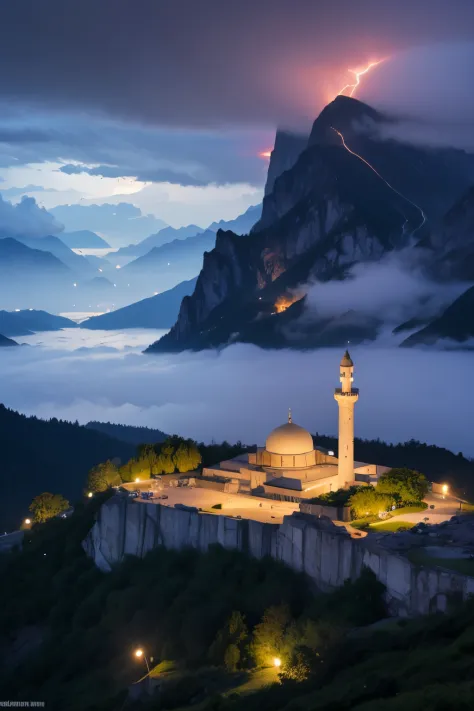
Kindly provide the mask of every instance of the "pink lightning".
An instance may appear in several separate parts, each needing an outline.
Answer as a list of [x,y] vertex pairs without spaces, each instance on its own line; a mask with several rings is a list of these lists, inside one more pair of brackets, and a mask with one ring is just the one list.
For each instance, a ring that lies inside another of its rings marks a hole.
[[370,62],[365,68],[359,71],[350,69],[350,72],[355,75],[356,79],[355,83],[351,84],[347,84],[338,92],[338,96],[343,94],[346,90],[351,89],[348,96],[352,97],[355,91],[360,84],[360,77],[364,75],[370,71],[373,67],[378,65],[386,60],[384,59],[373,62]]

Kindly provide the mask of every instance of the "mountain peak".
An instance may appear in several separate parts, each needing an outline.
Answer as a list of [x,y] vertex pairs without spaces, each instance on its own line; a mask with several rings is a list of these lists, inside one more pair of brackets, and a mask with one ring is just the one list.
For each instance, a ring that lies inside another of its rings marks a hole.
[[334,143],[335,139],[333,128],[345,134],[350,134],[354,132],[354,123],[374,122],[379,123],[383,121],[384,117],[377,111],[367,104],[356,99],[340,95],[338,96],[322,110],[320,114],[314,122],[308,145]]

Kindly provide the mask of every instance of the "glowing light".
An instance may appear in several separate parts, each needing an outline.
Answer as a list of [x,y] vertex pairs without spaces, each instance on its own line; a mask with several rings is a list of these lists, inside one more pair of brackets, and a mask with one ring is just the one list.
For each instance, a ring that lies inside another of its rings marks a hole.
[[443,495],[446,495],[448,492],[449,488],[447,484],[444,484],[442,487],[442,491]]
[[135,479],[135,483],[138,483],[140,480],[140,478],[138,477],[136,478]]
[[346,151],[360,160],[374,172],[392,191],[419,211],[422,217],[422,221],[411,234],[412,237],[426,222],[426,216],[421,207],[420,207],[396,189],[364,158],[359,154],[350,149],[346,143],[343,134],[335,128],[331,127],[334,132],[340,137],[343,146]]
[[116,265],[116,269],[120,269],[121,268],[120,265]]
[[144,654],[142,649],[137,649],[134,654],[137,658],[141,658],[143,655]]
[[281,666],[281,659],[277,657],[276,656],[273,660],[273,662],[274,666],[278,668],[279,667]]
[[258,156],[263,159],[270,159],[272,152],[273,149],[270,149],[265,151],[259,152]]
[[295,295],[286,294],[279,297],[275,303],[275,307],[276,313],[281,313],[285,311],[294,303],[300,300],[303,297],[300,295]]
[[77,287],[77,283],[73,283],[73,286],[76,287]]
[[364,75],[370,71],[374,67],[386,60],[384,59],[376,61],[371,62],[364,68],[361,70],[357,70],[349,69],[348,71],[355,75],[355,83],[348,83],[338,92],[338,96],[343,94],[350,88],[349,96],[352,97],[357,88],[360,84],[360,77]]
[[32,524],[31,523],[31,519],[27,518],[25,520],[25,524],[28,525]]
[[89,497],[87,498],[92,498],[93,496],[93,492],[88,492],[87,496]]

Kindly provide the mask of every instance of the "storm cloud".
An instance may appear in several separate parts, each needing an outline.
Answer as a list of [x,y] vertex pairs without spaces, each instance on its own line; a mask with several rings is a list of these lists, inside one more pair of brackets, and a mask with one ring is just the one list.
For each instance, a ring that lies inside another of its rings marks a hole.
[[[165,126],[264,125],[290,121],[303,114],[313,117],[334,87],[336,94],[341,72],[374,56],[387,57],[407,49],[438,42],[470,40],[474,37],[474,6],[471,0],[415,0],[409,4],[393,0],[318,0],[174,0],[170,2],[115,0],[85,0],[65,5],[63,0],[19,0],[2,4],[0,27],[0,61],[5,68],[0,78],[0,92],[10,99],[62,107],[88,109],[112,115],[148,121]],[[407,88],[413,77],[405,75],[397,80]]]
[[38,206],[34,198],[28,197],[23,197],[21,201],[17,204],[13,206],[10,202],[3,200],[0,194],[0,235],[3,237],[14,237],[18,235],[25,237],[33,238],[56,234],[62,231],[62,225],[57,222],[52,215],[48,213],[45,209]]

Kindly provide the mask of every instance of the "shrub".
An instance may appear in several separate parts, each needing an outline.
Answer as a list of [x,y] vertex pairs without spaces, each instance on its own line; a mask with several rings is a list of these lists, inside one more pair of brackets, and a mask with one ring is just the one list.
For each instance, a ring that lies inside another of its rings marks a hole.
[[351,496],[349,503],[351,507],[352,518],[356,519],[371,515],[377,515],[382,512],[387,511],[394,505],[395,500],[393,496],[385,493],[379,493],[371,485],[360,490]]

